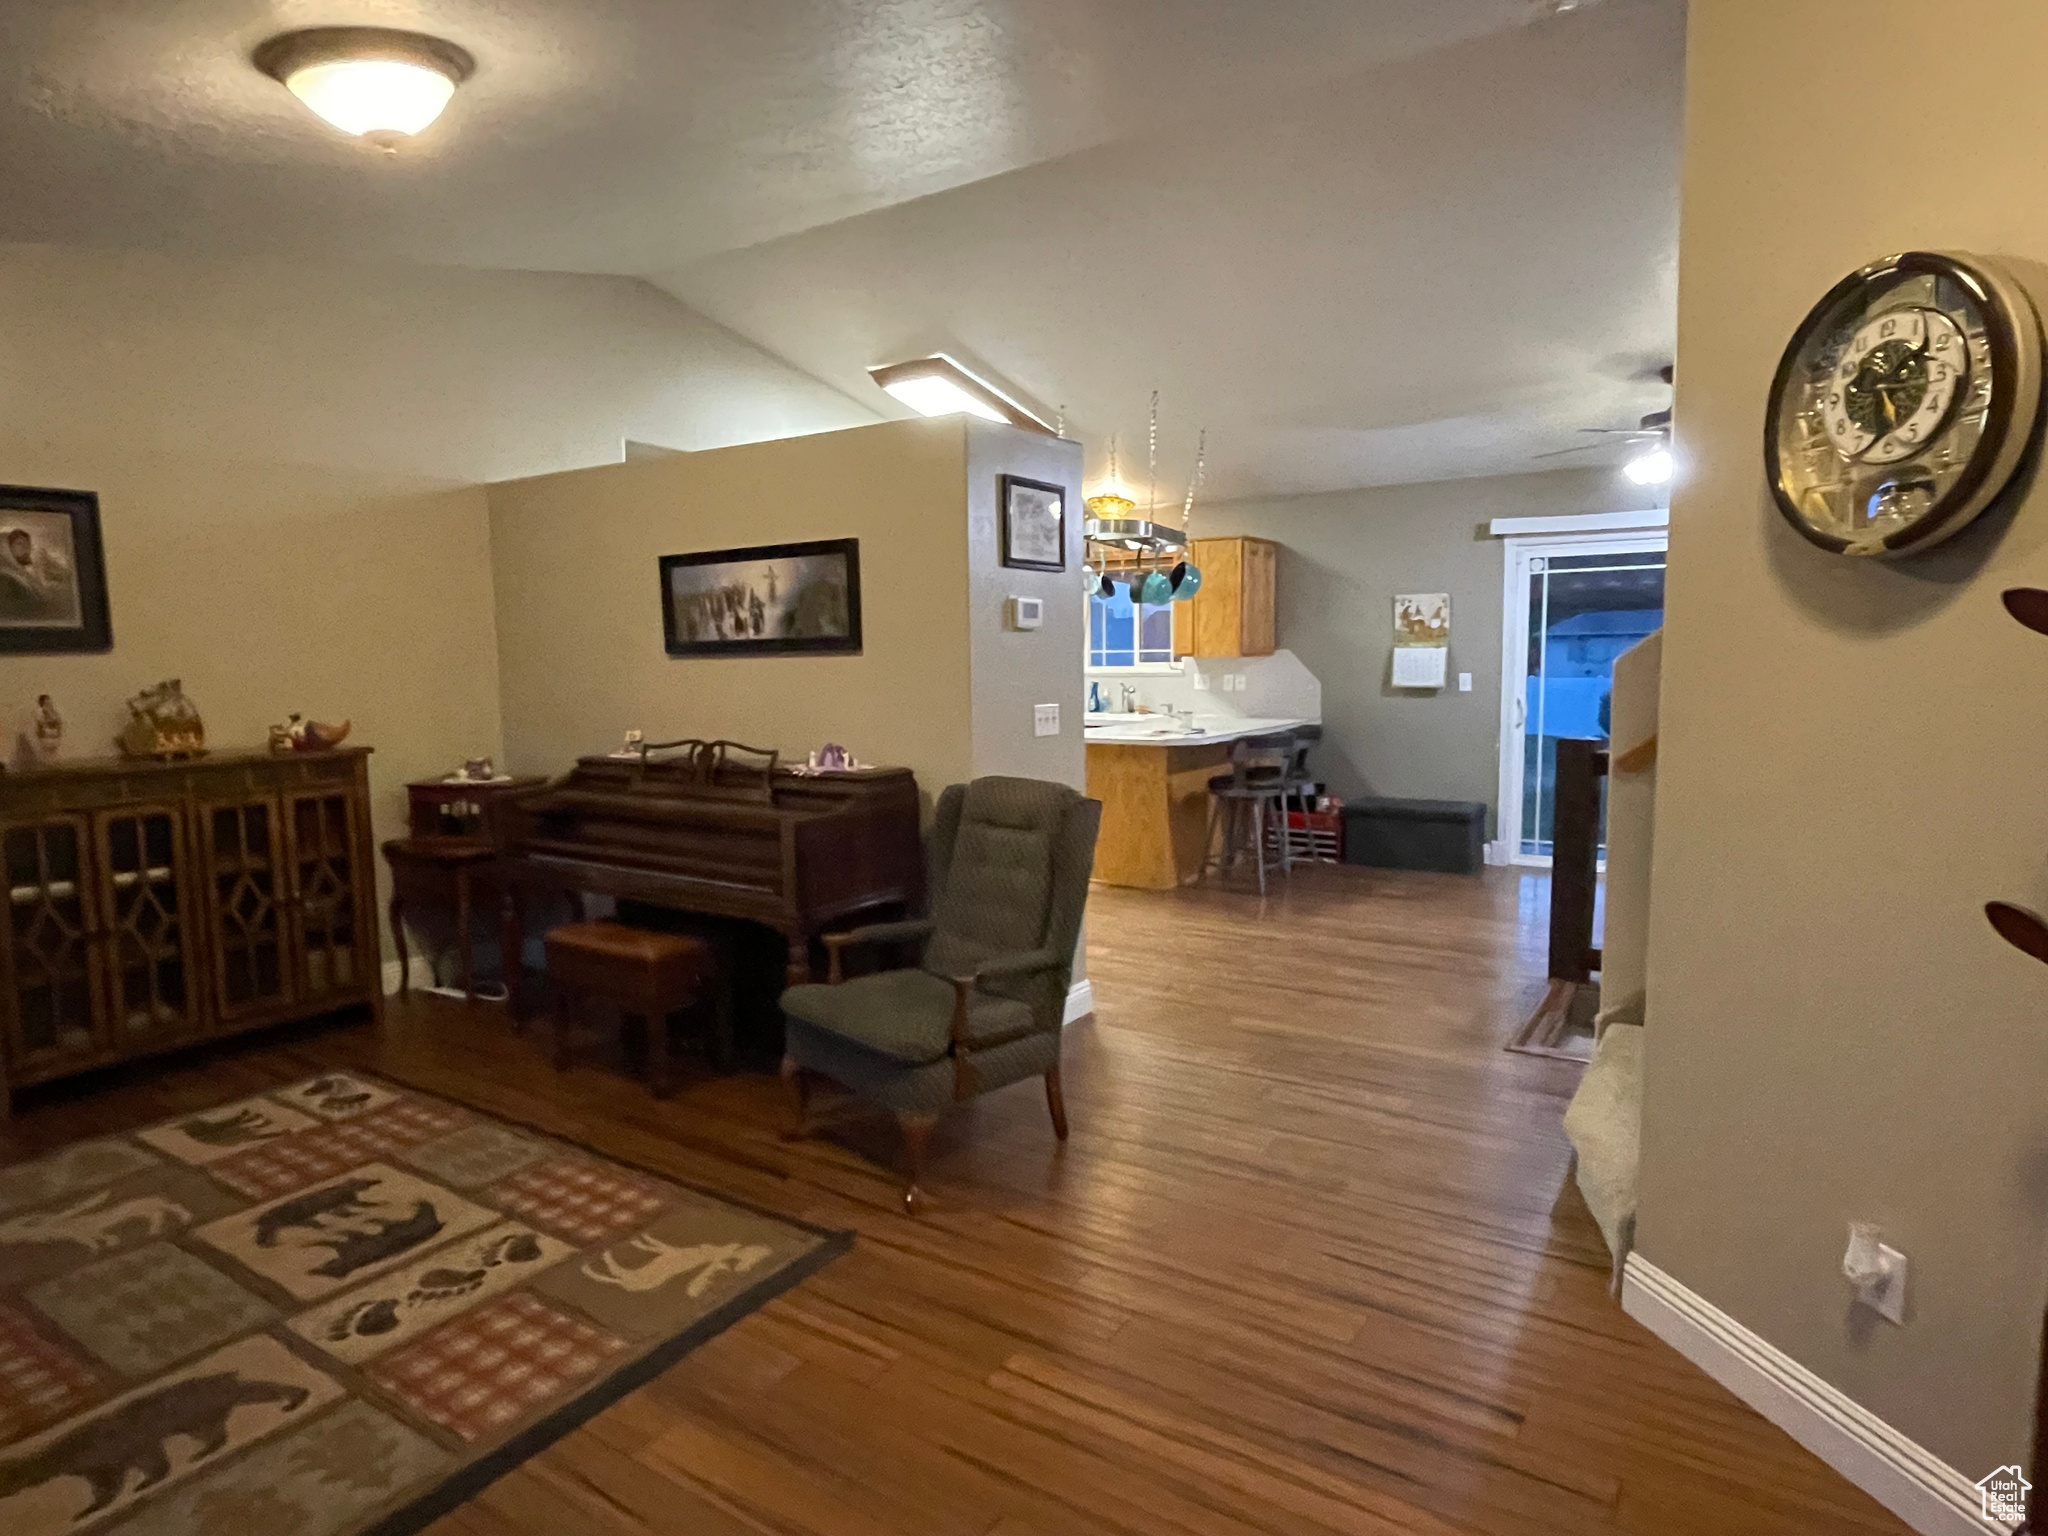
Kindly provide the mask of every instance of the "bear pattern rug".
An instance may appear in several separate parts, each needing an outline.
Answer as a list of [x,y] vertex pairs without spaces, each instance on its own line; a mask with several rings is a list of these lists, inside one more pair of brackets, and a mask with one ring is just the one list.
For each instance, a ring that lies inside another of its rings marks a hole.
[[356,1075],[333,1074],[0,1169],[0,1530],[15,1536],[100,1532],[137,1536],[393,1536],[415,1530],[845,1249],[848,1239],[736,1205],[426,1095]]

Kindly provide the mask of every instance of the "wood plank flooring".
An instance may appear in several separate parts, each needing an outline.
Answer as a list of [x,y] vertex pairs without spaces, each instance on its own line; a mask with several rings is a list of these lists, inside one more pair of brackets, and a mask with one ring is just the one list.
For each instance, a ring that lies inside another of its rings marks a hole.
[[1560,1115],[1580,1069],[1500,1048],[1542,989],[1541,881],[1501,869],[1470,879],[1323,867],[1300,870],[1270,898],[1213,889],[1164,894],[1096,888],[1088,922],[1097,1014],[1069,1030],[1065,1077],[1074,1138],[1059,1149],[1034,1083],[959,1110],[936,1135],[927,1215],[899,1214],[895,1130],[883,1120],[851,1118],[827,1140],[782,1144],[778,1086],[768,1075],[697,1076],[664,1105],[601,1064],[554,1074],[538,1041],[508,1035],[496,1010],[426,999],[393,1009],[387,1025],[311,1032],[34,1092],[0,1134],[0,1158],[210,1104],[329,1065],[376,1070],[770,1208],[861,1234],[852,1252],[509,1475],[433,1528],[437,1536],[1107,1536],[1638,1532],[1660,1536],[1900,1536],[1907,1529],[1625,1317],[1606,1294],[1607,1256],[1570,1180]]

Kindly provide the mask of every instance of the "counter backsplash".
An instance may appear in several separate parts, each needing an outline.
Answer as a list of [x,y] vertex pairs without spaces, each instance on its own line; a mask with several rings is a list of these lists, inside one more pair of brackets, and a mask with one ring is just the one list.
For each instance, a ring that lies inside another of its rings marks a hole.
[[[1279,718],[1321,720],[1321,683],[1290,650],[1277,650],[1271,656],[1235,658],[1185,658],[1178,673],[1089,668],[1086,673],[1086,682],[1097,684],[1111,709],[1120,708],[1121,684],[1134,687],[1139,705],[1159,709],[1167,707],[1227,718]],[[1243,687],[1226,687],[1226,678],[1243,678]]]

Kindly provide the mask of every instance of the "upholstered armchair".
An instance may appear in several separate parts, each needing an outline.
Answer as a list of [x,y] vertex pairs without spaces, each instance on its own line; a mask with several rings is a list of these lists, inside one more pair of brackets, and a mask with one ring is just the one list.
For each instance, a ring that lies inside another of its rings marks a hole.
[[[782,997],[787,1043],[782,1071],[792,1095],[797,1137],[805,1133],[813,1079],[829,1079],[897,1117],[908,1151],[905,1208],[916,1209],[928,1136],[945,1106],[1032,1076],[1043,1077],[1055,1134],[1068,1136],[1059,1072],[1061,1029],[1100,819],[1100,804],[1059,783],[987,776],[943,791],[925,842],[931,916],[826,935],[830,981],[789,988]],[[847,978],[847,952],[891,943],[916,953],[913,965]]]

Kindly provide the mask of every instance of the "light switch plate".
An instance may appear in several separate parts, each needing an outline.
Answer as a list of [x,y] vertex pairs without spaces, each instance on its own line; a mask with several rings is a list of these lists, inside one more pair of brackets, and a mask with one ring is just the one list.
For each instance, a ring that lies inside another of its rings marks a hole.
[[1060,709],[1057,703],[1038,704],[1034,708],[1034,735],[1040,737],[1057,736],[1060,731]]
[[1197,691],[1210,691],[1210,682],[1208,676],[1199,670],[1192,670],[1192,686]]
[[1458,692],[1472,692],[1472,674],[1468,672],[1460,672],[1458,676]]

